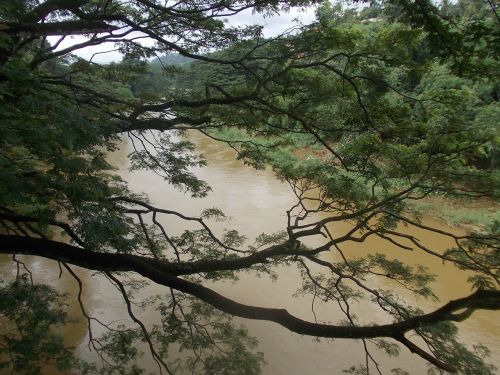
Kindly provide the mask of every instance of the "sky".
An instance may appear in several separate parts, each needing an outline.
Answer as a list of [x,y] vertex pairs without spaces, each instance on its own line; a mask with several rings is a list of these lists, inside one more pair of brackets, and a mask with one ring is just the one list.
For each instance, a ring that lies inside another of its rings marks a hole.
[[[242,26],[256,24],[264,26],[263,33],[265,37],[272,37],[277,35],[294,26],[299,22],[303,24],[311,24],[315,19],[315,7],[309,7],[305,9],[293,9],[288,12],[282,12],[271,17],[265,17],[260,14],[255,14],[249,9],[241,12],[227,19],[228,24],[234,26]],[[93,62],[100,63],[108,63],[114,61],[120,61],[121,57],[120,53],[114,50],[114,43],[103,43],[103,44],[80,49],[73,53],[87,60],[92,59]],[[69,36],[59,45],[58,50],[62,49],[75,44],[80,43],[87,39],[79,35],[77,36]],[[51,37],[49,41],[54,44],[59,37]]]

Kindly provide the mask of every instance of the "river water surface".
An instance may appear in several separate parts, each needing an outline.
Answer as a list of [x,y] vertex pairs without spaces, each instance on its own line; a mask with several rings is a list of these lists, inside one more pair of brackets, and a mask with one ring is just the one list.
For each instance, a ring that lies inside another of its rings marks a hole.
[[[219,207],[233,220],[226,224],[215,223],[217,231],[225,226],[236,229],[251,239],[263,232],[270,233],[284,229],[286,224],[285,212],[296,201],[288,185],[277,180],[270,171],[255,171],[236,160],[233,151],[208,138],[193,134],[189,136],[209,162],[208,166],[195,171],[198,176],[209,183],[213,190],[206,199],[193,199],[163,182],[161,178],[151,172],[141,171],[130,173],[127,156],[132,147],[126,140],[110,159],[133,191],[146,193],[154,205],[197,216],[204,208]],[[260,343],[258,350],[265,354],[266,364],[263,369],[264,375],[342,374],[342,369],[365,362],[361,342],[350,340],[319,340],[291,333],[275,323],[237,319],[249,329],[251,335],[257,337]],[[315,319],[311,309],[311,298],[291,297],[300,286],[298,270],[290,267],[279,268],[279,279],[273,283],[267,278],[243,274],[237,284],[220,282],[210,286],[224,295],[246,304],[286,308],[291,313],[309,320]],[[378,252],[411,264],[425,263],[437,277],[435,291],[441,302],[419,301],[419,305],[425,312],[450,300],[470,294],[470,288],[466,283],[467,275],[453,267],[422,253],[401,250],[383,241],[372,238],[365,243],[347,246],[343,249],[354,257],[371,252]],[[85,270],[76,269],[85,284],[83,295],[88,312],[107,322],[128,322],[121,295],[100,276]],[[467,342],[484,344],[493,352],[489,362],[500,365],[500,322],[493,312],[476,312],[470,319],[460,325],[462,338]],[[77,285],[65,271],[59,279],[59,267],[53,262],[31,257],[23,257],[27,264],[34,272],[36,281],[51,283],[60,290],[74,295]],[[73,298],[69,306],[69,313],[76,321],[63,329],[67,343],[76,347],[76,352],[81,358],[92,359],[96,358],[88,347],[87,327]],[[401,367],[413,374],[426,374],[426,363],[403,348],[399,357],[395,359],[373,351],[385,374],[392,368]],[[453,245],[449,239],[440,235],[406,227],[405,232],[420,237],[425,245],[441,251]],[[384,323],[389,321],[375,309],[366,303],[357,313],[361,320],[367,323]],[[336,323],[343,318],[335,308],[321,305],[315,308],[315,313],[324,320]],[[13,276],[15,268],[9,257],[3,256],[0,260],[0,273]],[[153,311],[138,313],[145,322],[154,322],[159,316]],[[165,218],[163,223],[174,230],[182,231],[181,223]],[[423,220],[428,225],[449,230],[443,223],[428,217]],[[148,289],[147,294],[166,293],[166,289],[152,284]],[[339,234],[349,229],[347,224],[336,224],[331,230]],[[146,356],[143,364],[151,371],[157,371],[156,365]],[[398,291],[405,298],[413,298],[404,291]],[[380,286],[380,282],[374,280],[374,286]],[[459,234],[460,229],[452,229]],[[48,373],[55,374],[52,368]]]

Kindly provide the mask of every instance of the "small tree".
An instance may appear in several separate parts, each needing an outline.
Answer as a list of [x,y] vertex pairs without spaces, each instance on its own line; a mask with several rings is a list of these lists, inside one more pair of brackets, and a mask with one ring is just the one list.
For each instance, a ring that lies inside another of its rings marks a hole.
[[[311,1],[207,1],[167,2],[152,0],[75,0],[15,1],[0,5],[0,224],[0,253],[13,254],[18,267],[18,280],[1,288],[0,311],[19,331],[1,339],[0,355],[9,354],[13,371],[36,373],[40,359],[56,360],[60,368],[80,367],[85,372],[142,373],[135,363],[137,340],[145,340],[161,373],[179,372],[184,365],[197,373],[258,373],[263,359],[245,330],[232,325],[231,316],[272,321],[296,333],[318,337],[370,340],[390,354],[397,352],[397,342],[433,365],[432,371],[486,373],[491,369],[481,361],[482,349],[470,352],[458,339],[454,322],[464,321],[477,309],[498,310],[498,225],[459,236],[421,223],[412,202],[433,195],[497,198],[498,171],[477,161],[491,158],[498,145],[498,17],[494,4],[474,3],[481,12],[464,11],[463,3],[443,5],[443,13],[429,1],[389,1],[377,5],[374,12],[346,11],[326,3],[318,8],[316,23],[271,39],[263,39],[260,26],[230,27],[221,20],[248,9],[266,14],[307,4]],[[233,229],[219,236],[208,226],[211,219],[224,219],[224,213],[213,207],[194,217],[149,203],[147,197],[132,194],[106,161],[106,152],[114,150],[121,134],[128,134],[137,146],[130,156],[133,168],[149,168],[194,197],[205,197],[211,188],[189,170],[204,163],[191,142],[170,136],[188,129],[201,132],[231,146],[246,163],[258,168],[271,166],[279,178],[288,182],[298,201],[287,213],[288,223],[283,232],[262,234],[250,245]],[[91,329],[93,320],[110,330],[99,340],[89,333],[90,342],[103,359],[103,369],[69,358],[61,340],[50,335],[44,347],[29,339],[28,333],[48,332],[48,326],[64,322],[64,312],[55,306],[61,297],[49,288],[32,285],[21,274],[15,254],[28,254],[57,260],[80,284],[79,303]],[[302,320],[282,309],[257,307],[238,303],[212,290],[206,280],[232,279],[241,271],[273,274],[280,264],[300,269],[304,293],[340,307],[346,322],[327,323]],[[474,292],[426,313],[370,280],[392,280],[421,298],[435,297],[430,284],[434,280],[424,267],[414,267],[376,253],[353,259],[342,250],[347,243],[362,244],[373,235],[406,250],[422,251],[468,271]],[[88,315],[81,298],[82,283],[70,265],[102,272],[122,293],[135,327],[109,327]],[[134,315],[124,274],[136,274],[166,287],[170,294],[155,305],[163,318],[150,330]],[[181,73],[174,86],[150,88],[134,84],[150,69],[147,59],[175,53],[193,60],[190,65],[164,67],[167,74]],[[112,42],[125,57],[121,63],[100,65],[71,55],[79,49]],[[451,237],[457,246],[443,253],[422,245],[419,239],[399,231],[398,223]],[[354,300],[375,305],[393,321],[387,324],[366,325],[356,319]],[[197,225],[179,236],[169,233],[159,219],[167,214]],[[37,321],[34,310],[20,317],[18,309],[32,306],[36,295],[43,312],[54,319]],[[366,373],[377,364],[366,345],[366,365],[347,370],[352,373]],[[177,345],[194,353],[183,365],[170,355]],[[350,229],[340,235],[331,231],[331,224],[348,221]],[[61,47],[69,34],[86,36],[68,47]],[[308,237],[322,236],[322,244],[311,247]],[[325,259],[327,251],[340,254],[339,262]],[[63,230],[63,240],[54,238],[54,229]],[[158,136],[147,136],[149,130],[159,130]]]

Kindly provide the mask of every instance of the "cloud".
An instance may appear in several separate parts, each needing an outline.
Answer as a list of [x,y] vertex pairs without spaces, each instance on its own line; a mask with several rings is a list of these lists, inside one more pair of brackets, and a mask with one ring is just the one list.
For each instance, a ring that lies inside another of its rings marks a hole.
[[228,24],[234,26],[238,26],[243,27],[249,25],[253,25],[258,24],[264,26],[263,32],[265,37],[274,37],[299,24],[303,24],[306,25],[312,23],[315,19],[315,7],[308,7],[304,9],[298,9],[294,8],[287,12],[281,12],[268,17],[261,14],[252,12],[252,10],[246,10],[241,12],[234,16],[227,18]]
[[[302,24],[307,25],[315,20],[315,7],[308,7],[303,9],[298,9],[294,8],[287,12],[282,11],[270,16],[265,16],[248,9],[226,19],[229,26],[241,27],[258,24],[263,26],[263,35],[267,38],[274,37],[298,25]],[[120,61],[122,56],[117,50],[113,42],[109,42],[95,46],[91,46],[75,50],[74,54],[82,58],[98,63],[108,63],[114,61]],[[89,40],[82,35],[67,36],[60,44],[56,50],[60,50]],[[49,37],[49,42],[53,44],[57,42],[60,37]],[[153,40],[142,40],[140,44],[149,45],[153,44]]]

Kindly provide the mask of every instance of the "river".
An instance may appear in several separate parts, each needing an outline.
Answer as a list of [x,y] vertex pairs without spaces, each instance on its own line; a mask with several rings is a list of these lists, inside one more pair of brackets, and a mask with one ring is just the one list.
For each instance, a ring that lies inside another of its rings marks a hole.
[[[128,155],[132,146],[124,140],[119,150],[112,154],[110,159],[133,191],[146,193],[155,205],[196,215],[205,208],[218,207],[233,219],[226,225],[252,238],[264,232],[269,233],[284,229],[286,222],[285,212],[294,202],[294,197],[288,186],[275,178],[271,171],[256,171],[235,160],[234,152],[220,144],[203,136],[192,134],[190,138],[207,158],[209,165],[196,171],[197,176],[209,183],[213,190],[206,199],[194,199],[166,184],[156,175],[147,171],[128,172]],[[274,323],[236,319],[246,325],[252,335],[258,338],[260,344],[258,350],[264,352],[266,363],[263,369],[264,375],[342,374],[342,369],[364,362],[364,355],[361,342],[350,340],[319,340],[294,334]],[[273,283],[267,278],[243,274],[237,284],[220,282],[212,285],[218,292],[244,303],[269,307],[284,307],[297,316],[312,320],[311,298],[291,297],[300,286],[298,270],[288,267],[279,269],[279,279]],[[437,277],[435,290],[441,301],[437,302],[427,301],[419,302],[419,306],[427,311],[454,298],[461,297],[470,293],[470,288],[466,283],[467,275],[450,265],[418,252],[403,251],[383,241],[372,238],[361,246],[357,244],[344,248],[355,256],[377,251],[411,264],[425,263]],[[118,292],[99,276],[85,270],[77,270],[84,283],[84,299],[88,311],[95,316],[106,321],[126,321],[123,301]],[[492,312],[476,312],[470,319],[460,325],[462,338],[467,342],[482,342],[492,351],[491,363],[500,365],[500,323]],[[74,295],[77,284],[65,272],[60,279],[58,266],[50,261],[29,257],[23,257],[34,273],[36,281],[49,282],[62,291]],[[66,326],[63,331],[68,345],[75,346],[78,356],[88,359],[94,358],[87,346],[86,324],[78,312],[78,306],[74,300],[69,306],[69,315],[80,320]],[[390,373],[390,368],[401,367],[413,374],[425,374],[427,366],[424,361],[403,348],[398,358],[389,358],[385,355],[374,352],[385,373]],[[423,243],[437,250],[442,250],[452,245],[449,239],[437,234],[406,228],[406,232],[422,238]],[[376,310],[367,304],[361,307],[359,314],[361,321],[383,323],[385,318]],[[327,306],[318,306],[315,313],[333,322],[341,318],[338,312]],[[12,275],[14,267],[8,257],[2,256],[0,260],[0,273]],[[424,222],[439,228],[450,230],[440,221],[427,217]],[[158,317],[154,310],[140,315],[146,321],[153,321]],[[147,293],[162,293],[164,289],[151,284]],[[143,364],[152,372],[157,369],[146,356]],[[181,231],[180,224],[170,220],[164,223]],[[347,230],[347,225],[338,225],[331,230],[340,232]],[[222,230],[224,224],[216,223],[216,230]],[[399,292],[406,298],[412,298],[404,292]]]

